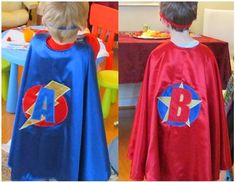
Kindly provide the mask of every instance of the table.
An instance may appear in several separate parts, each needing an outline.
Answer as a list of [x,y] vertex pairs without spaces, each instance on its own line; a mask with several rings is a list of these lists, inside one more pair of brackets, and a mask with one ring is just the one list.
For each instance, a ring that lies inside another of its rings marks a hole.
[[[118,53],[119,59],[119,83],[135,83],[143,81],[144,71],[148,57],[152,50],[158,46],[167,40],[149,40],[137,39],[130,36],[126,33],[122,32],[119,35],[119,49]],[[204,44],[208,46],[213,52],[216,58],[218,65],[223,86],[223,89],[225,89],[231,73],[230,59],[229,54],[228,43],[223,41],[208,37],[204,36],[199,37],[195,39]]]
[[[2,48],[2,57],[4,58],[11,63],[10,70],[9,81],[7,98],[6,109],[7,112],[14,113],[18,96],[17,90],[18,92],[18,65],[23,66],[24,66],[26,60],[27,52],[28,51],[20,50],[10,50]],[[4,34],[3,35],[4,37]]]
[[[25,65],[26,58],[28,51],[26,50],[22,50],[10,49],[2,48],[2,57],[4,58],[11,63],[10,70],[9,81],[7,98],[6,111],[10,113],[14,113],[15,111],[18,98],[18,65],[23,66]],[[96,63],[100,64],[104,59],[106,57],[100,57],[96,59]],[[101,51],[103,52],[105,48],[106,47],[102,44],[101,44],[99,40],[100,46],[100,53]],[[2,35],[3,38],[6,33],[5,31]],[[43,27],[39,26],[38,25],[38,29],[40,29]],[[32,27],[36,29],[37,29],[37,26]]]

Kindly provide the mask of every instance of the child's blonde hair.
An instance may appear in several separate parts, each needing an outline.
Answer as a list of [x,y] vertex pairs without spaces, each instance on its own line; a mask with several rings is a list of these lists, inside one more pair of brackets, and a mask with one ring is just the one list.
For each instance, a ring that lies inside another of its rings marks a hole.
[[55,41],[62,43],[66,43],[75,41],[76,39],[77,34],[78,30],[84,30],[87,26],[87,21],[89,8],[89,4],[86,2],[47,2],[44,4],[43,11],[42,22],[46,25],[50,34]]

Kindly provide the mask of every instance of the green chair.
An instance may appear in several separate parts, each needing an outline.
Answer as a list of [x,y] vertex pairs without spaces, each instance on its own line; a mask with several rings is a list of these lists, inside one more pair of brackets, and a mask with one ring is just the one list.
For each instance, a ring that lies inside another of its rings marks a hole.
[[118,71],[110,70],[104,70],[99,72],[98,73],[98,79],[99,87],[104,87],[105,89],[105,91],[102,100],[102,106],[103,118],[106,119],[109,114],[111,105],[111,103],[115,103],[117,99],[118,87]]
[[4,59],[2,59],[2,97],[5,101],[7,100],[8,86],[9,77],[10,63]]

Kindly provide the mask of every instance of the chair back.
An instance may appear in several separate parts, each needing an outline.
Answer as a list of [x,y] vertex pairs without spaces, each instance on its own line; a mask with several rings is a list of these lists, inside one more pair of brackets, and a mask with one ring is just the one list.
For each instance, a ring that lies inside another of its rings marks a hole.
[[234,11],[232,10],[225,10],[209,9],[205,9],[204,12],[204,16],[203,33],[205,36],[209,36],[215,38],[225,41],[229,43],[229,46],[230,58],[233,58],[234,54]]
[[101,5],[94,3],[92,3],[90,11],[90,20],[89,18],[90,23],[92,26],[92,34],[101,39],[104,43],[108,52],[112,51],[113,47],[114,47],[115,35],[119,34],[118,33],[118,10]]

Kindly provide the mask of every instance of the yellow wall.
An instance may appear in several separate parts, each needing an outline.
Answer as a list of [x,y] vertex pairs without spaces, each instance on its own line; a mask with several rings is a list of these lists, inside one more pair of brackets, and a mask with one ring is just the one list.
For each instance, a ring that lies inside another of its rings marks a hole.
[[203,28],[203,24],[204,10],[205,8],[210,9],[224,9],[233,10],[234,6],[234,3],[232,2],[199,2],[198,5],[197,19],[193,24],[191,29],[193,32],[202,33]]

